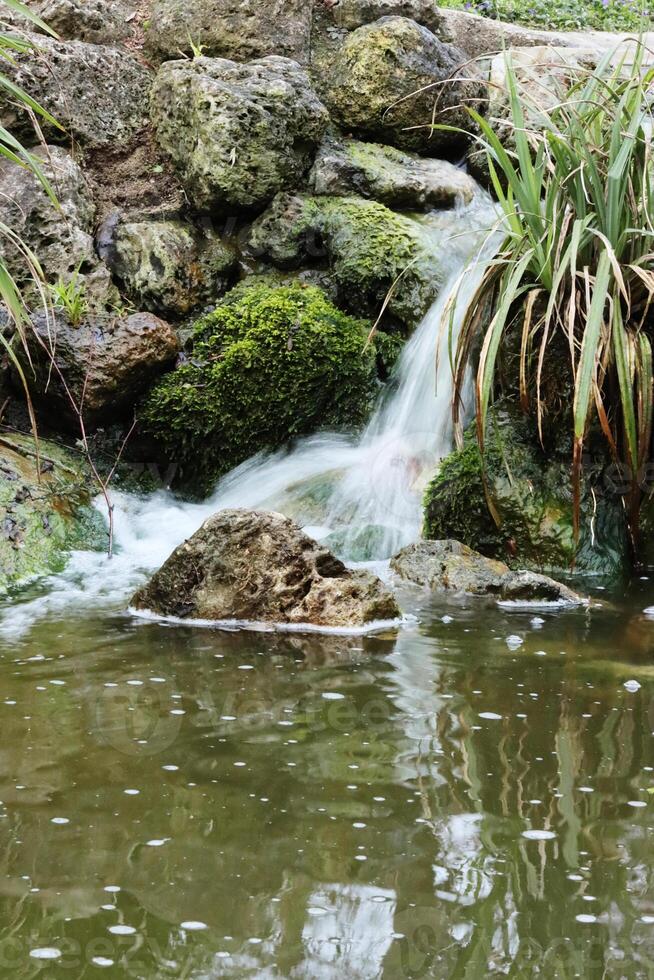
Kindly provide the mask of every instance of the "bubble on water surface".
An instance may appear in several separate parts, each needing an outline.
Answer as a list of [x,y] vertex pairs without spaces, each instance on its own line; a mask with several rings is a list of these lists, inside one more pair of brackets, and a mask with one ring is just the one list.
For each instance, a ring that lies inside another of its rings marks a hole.
[[627,801],[627,805],[633,808],[642,808],[647,806],[646,801],[641,801],[636,800],[632,801]]
[[170,840],[170,838],[165,838],[161,839],[152,839],[146,842],[146,846],[153,847],[158,847],[163,846],[166,842]]
[[61,817],[53,817],[50,822],[54,824],[60,825],[69,824],[69,818]]
[[631,693],[637,692],[641,687],[640,683],[636,680],[627,680],[623,685],[624,689]]
[[61,957],[61,951],[53,947],[44,947],[31,950],[29,954],[31,958],[42,960],[54,960]]
[[95,965],[101,967],[109,967],[114,965],[114,960],[106,957],[98,956],[92,958],[91,962]]
[[506,644],[509,649],[517,649],[522,645],[524,641],[520,636],[516,635],[511,635],[506,638]]
[[479,713],[479,717],[484,719],[491,720],[502,720],[502,715],[493,712],[487,711]]
[[118,935],[132,935],[136,933],[136,929],[132,926],[121,924],[118,924],[108,927],[108,931],[113,934]]
[[326,700],[340,700],[345,698],[345,695],[337,692],[322,692],[322,698]]
[[208,928],[207,924],[201,921],[197,920],[186,920],[181,923],[181,928],[182,928],[188,931],[200,931]]
[[535,829],[522,832],[522,837],[531,840],[537,840],[539,841],[552,839],[556,837],[556,833],[549,830],[542,830]]
[[583,914],[583,913],[575,916],[576,921],[583,923],[593,923],[597,922],[597,916],[590,914]]

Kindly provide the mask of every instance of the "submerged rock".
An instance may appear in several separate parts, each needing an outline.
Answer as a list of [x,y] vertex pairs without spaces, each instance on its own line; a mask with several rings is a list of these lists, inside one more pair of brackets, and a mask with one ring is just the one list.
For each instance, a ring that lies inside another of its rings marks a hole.
[[328,121],[327,111],[313,91],[308,77],[298,64],[285,58],[270,56],[244,65],[222,59],[200,58],[165,63],[159,71],[152,92],[152,118],[160,145],[170,156],[177,168],[193,205],[201,209],[217,208],[224,211],[230,208],[262,209],[280,190],[295,186],[310,167],[314,151],[323,137]]
[[425,158],[387,146],[350,140],[339,141],[328,138],[321,146],[310,175],[309,186],[316,195],[348,196],[355,195],[375,200],[391,208],[414,210],[427,210],[437,207],[452,207],[459,203],[466,204],[472,200],[476,189],[475,181],[461,169],[446,161]]
[[106,543],[106,531],[99,513],[89,505],[93,489],[81,457],[73,452],[51,442],[39,439],[37,465],[37,448],[32,438],[4,432],[0,438],[0,594],[33,578],[63,569],[68,552],[75,548],[99,548]]
[[222,243],[219,237],[210,232],[200,233],[190,223],[179,220],[118,223],[109,249],[109,264],[132,300],[139,308],[164,315],[183,316],[219,297],[227,288],[235,274],[236,256],[233,250]]
[[312,13],[312,3],[307,0],[154,0],[146,34],[146,46],[150,53],[160,60],[176,59],[182,53],[191,55],[193,44],[207,56],[226,58],[243,62],[268,55],[282,55],[302,63],[308,61]]
[[[88,183],[80,167],[65,150],[55,145],[31,149],[56,196],[56,203],[49,197],[39,180],[30,170],[17,166],[10,160],[0,160],[0,221],[18,235],[37,257],[47,282],[53,284],[59,281],[68,282],[75,276],[87,305],[100,307],[118,300],[118,294],[112,284],[109,272],[95,252],[93,236],[95,208]],[[25,256],[12,242],[2,239],[0,249],[10,272],[21,285],[30,283],[32,279]]]
[[298,194],[281,194],[253,225],[249,245],[255,255],[267,259],[281,268],[293,268],[305,263],[319,263],[327,260],[338,289],[339,302],[354,313],[376,317],[390,289],[394,287],[387,306],[388,313],[410,328],[420,322],[438,294],[443,278],[439,250],[434,236],[426,226],[406,215],[394,213],[382,204],[356,197],[321,197]]
[[42,313],[32,318],[32,331],[28,335],[30,357],[30,388],[37,403],[57,410],[62,421],[77,428],[78,421],[62,382],[61,377],[79,406],[83,402],[83,416],[87,426],[117,420],[131,408],[147,387],[174,361],[179,349],[179,343],[175,333],[167,323],[148,313],[138,313],[127,316],[90,316],[75,327],[62,316],[48,318]]
[[[406,149],[433,154],[465,144],[471,126],[466,104],[478,109],[486,91],[474,66],[466,63],[466,56],[456,48],[441,41],[425,27],[408,18],[393,16],[384,18],[358,28],[348,35],[339,49],[329,70],[319,77],[319,90],[335,121],[349,132]],[[462,132],[432,130],[432,122],[459,128]]]
[[365,571],[351,571],[326,549],[310,538],[292,521],[276,513],[236,509],[220,511],[212,517],[189,539],[177,548],[150,581],[132,597],[131,604],[136,609],[151,611],[159,615],[218,621],[233,620],[275,624],[307,624],[324,627],[359,628],[376,621],[396,619],[400,613],[395,599],[378,578]]
[[[55,118],[59,127],[40,119],[40,124],[47,139],[61,141],[73,138],[88,147],[112,147],[128,143],[147,122],[147,99],[152,77],[150,72],[123,48],[75,41],[58,41],[42,35],[28,34],[35,48],[14,56],[3,65],[3,71],[13,83],[21,87]],[[30,114],[4,94],[0,98],[0,121],[17,136],[33,140],[34,132]]]
[[391,568],[402,579],[433,590],[447,590],[478,595],[492,595],[503,601],[539,603],[580,604],[585,601],[566,586],[546,576],[528,571],[514,572],[503,562],[487,558],[456,540],[426,540],[403,548],[391,561]]

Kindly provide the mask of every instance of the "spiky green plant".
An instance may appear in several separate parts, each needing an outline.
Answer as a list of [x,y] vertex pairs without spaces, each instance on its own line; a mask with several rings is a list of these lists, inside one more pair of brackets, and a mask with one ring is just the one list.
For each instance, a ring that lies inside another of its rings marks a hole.
[[477,436],[483,453],[487,414],[498,383],[499,355],[518,332],[518,378],[514,379],[524,411],[534,413],[543,440],[543,383],[554,348],[563,340],[570,366],[573,393],[569,413],[574,445],[572,468],[575,526],[578,533],[580,482],[584,442],[591,424],[599,425],[615,458],[625,465],[630,476],[629,515],[635,546],[638,521],[639,475],[652,457],[652,352],[654,277],[654,172],[652,164],[652,91],[654,72],[645,62],[653,57],[640,42],[632,42],[620,53],[607,53],[593,71],[577,70],[552,106],[545,109],[526,92],[507,53],[506,71],[510,138],[500,138],[491,123],[474,110],[469,110],[480,130],[493,186],[504,214],[506,237],[465,314],[455,354],[454,420],[460,433],[460,402],[466,371],[475,350],[479,351],[475,382]]
[[54,306],[65,314],[72,327],[78,327],[87,315],[89,310],[84,283],[79,281],[79,265],[68,280],[59,277],[57,283],[50,287]]

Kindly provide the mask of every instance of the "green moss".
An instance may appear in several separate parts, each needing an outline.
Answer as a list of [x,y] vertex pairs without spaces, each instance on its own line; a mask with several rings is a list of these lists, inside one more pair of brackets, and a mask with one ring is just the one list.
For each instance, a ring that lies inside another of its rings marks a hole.
[[419,323],[437,295],[443,279],[440,261],[433,239],[419,222],[405,214],[399,214],[376,202],[354,197],[314,197],[303,195],[279,195],[270,208],[253,226],[250,244],[256,254],[267,257],[282,268],[296,267],[307,261],[326,260],[329,264],[338,288],[339,302],[356,314],[376,317],[392,286],[393,290],[387,311],[409,329]]
[[[463,448],[446,458],[426,491],[424,536],[430,539],[454,538],[490,557],[503,559],[517,567],[557,573],[574,569],[578,572],[613,575],[621,571],[627,561],[628,545],[623,507],[619,495],[613,492],[605,470],[606,460],[602,454],[589,455],[586,461],[582,490],[580,539],[576,546],[574,537],[570,447],[567,440],[543,452],[532,423],[509,403],[490,413],[484,462],[486,490],[484,486],[482,463],[473,425],[465,434]],[[496,525],[488,505],[486,491],[500,519],[500,527]]]
[[216,478],[258,451],[277,448],[298,436],[329,427],[357,427],[366,420],[378,387],[377,358],[384,353],[365,343],[371,324],[347,316],[329,303],[318,288],[295,285],[276,287],[246,281],[228,294],[214,312],[197,322],[189,362],[163,378],[151,391],[142,406],[141,419],[144,428],[180,467],[180,480],[204,491]]

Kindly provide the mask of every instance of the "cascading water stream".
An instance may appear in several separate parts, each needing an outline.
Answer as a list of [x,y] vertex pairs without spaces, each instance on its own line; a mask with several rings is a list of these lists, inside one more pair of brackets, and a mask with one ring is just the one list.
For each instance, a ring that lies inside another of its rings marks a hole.
[[[223,508],[240,507],[277,510],[291,517],[347,561],[383,560],[420,536],[422,494],[440,459],[451,450],[452,376],[449,355],[448,302],[456,289],[453,322],[454,340],[464,311],[480,279],[493,243],[488,231],[497,223],[497,213],[489,197],[480,190],[471,204],[458,209],[456,227],[443,248],[443,225],[439,214],[425,218],[426,228],[433,234],[443,259],[444,284],[433,306],[402,352],[392,382],[383,393],[370,421],[360,437],[325,432],[302,440],[291,450],[255,456],[221,479],[212,495],[202,504],[182,502],[165,490],[144,497],[120,492],[113,493],[116,553],[112,559],[95,552],[74,552],[64,573],[50,577],[36,597],[12,602],[0,615],[0,633],[18,633],[46,614],[91,607],[108,608],[124,607],[127,596],[212,514]],[[446,227],[452,228],[451,213]]]

